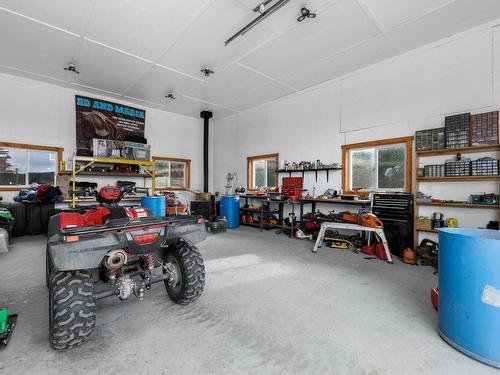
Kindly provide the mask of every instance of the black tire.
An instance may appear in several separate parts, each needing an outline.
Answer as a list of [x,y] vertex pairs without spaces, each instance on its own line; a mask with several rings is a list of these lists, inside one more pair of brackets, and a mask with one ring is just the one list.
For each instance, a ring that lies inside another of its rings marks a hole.
[[198,299],[201,295],[203,291],[205,283],[205,269],[202,257],[197,248],[182,241],[181,240],[174,251],[167,252],[165,256],[165,261],[168,267],[173,267],[176,276],[171,280],[165,280],[165,285],[168,295],[174,302],[182,305],[186,305]]
[[37,204],[31,203],[26,205],[26,220],[25,224],[26,228],[26,235],[37,235],[41,234],[42,230],[41,219],[41,207]]
[[12,215],[14,220],[14,224],[12,234],[14,237],[23,236],[26,234],[25,224],[26,222],[26,209],[25,204],[18,202],[12,202],[8,204],[8,208]]
[[53,266],[49,251],[49,247],[47,243],[46,250],[46,285],[48,289],[50,286],[50,276],[53,270]]
[[41,206],[40,218],[41,224],[41,233],[46,234],[48,230],[48,225],[50,217],[56,213],[55,209],[55,205],[53,203],[49,203]]
[[52,347],[56,350],[66,350],[82,344],[88,339],[94,328],[95,324],[95,291],[91,271],[89,270],[67,271],[56,271],[54,270],[50,276],[49,301],[49,340]]

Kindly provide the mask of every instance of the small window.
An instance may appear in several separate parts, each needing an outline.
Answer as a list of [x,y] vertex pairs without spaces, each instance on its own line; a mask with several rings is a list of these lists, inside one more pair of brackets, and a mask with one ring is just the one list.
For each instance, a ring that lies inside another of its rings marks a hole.
[[247,184],[248,190],[257,190],[263,188],[273,190],[277,189],[277,174],[276,172],[279,158],[279,154],[268,154],[266,155],[253,156],[247,158]]
[[394,139],[356,144],[343,146],[344,173],[343,182],[343,191],[349,191],[356,189],[362,189],[366,191],[411,191],[411,151],[412,137]]
[[35,182],[41,184],[50,184],[55,185],[59,159],[63,149],[50,147],[34,146],[32,150],[29,145],[19,145],[19,147],[15,144],[5,144],[6,146],[0,143],[0,190],[17,189],[31,184]]
[[190,160],[188,159],[167,158],[159,157],[153,157],[155,164],[155,172],[156,176],[155,181],[155,190],[186,190],[190,189]]

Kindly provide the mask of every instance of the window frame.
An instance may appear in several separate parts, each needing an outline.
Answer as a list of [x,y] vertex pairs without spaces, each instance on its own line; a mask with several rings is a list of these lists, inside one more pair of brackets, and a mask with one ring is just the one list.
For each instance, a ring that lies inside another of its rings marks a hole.
[[[22,149],[28,151],[38,151],[53,152],[57,154],[56,166],[55,171],[55,181],[57,182],[58,175],[60,174],[60,163],[62,159],[64,148],[60,147],[46,146],[27,144],[8,142],[0,142],[0,148],[9,148]],[[29,188],[29,185],[0,185],[0,191],[17,191],[21,189]],[[29,175],[29,170],[27,170],[25,174]]]
[[[405,185],[404,192],[411,193],[412,191],[412,165],[413,153],[412,155],[413,136],[408,136],[406,137],[401,137],[351,144],[343,145],[341,146],[342,152],[342,191],[348,193],[352,193],[350,186],[351,171],[350,166],[350,155],[352,151],[389,146],[399,144],[405,144]],[[371,191],[364,191],[362,192],[358,192],[359,195],[368,195]],[[376,191],[384,191],[384,189],[377,190]]]
[[[275,159],[277,168],[278,170],[279,160],[279,153],[269,153],[271,154],[256,155],[247,157],[247,191],[258,191],[258,189],[253,187],[253,163],[258,160],[267,159]],[[276,172],[274,176],[275,185],[275,189],[269,189],[269,191],[279,191],[278,180],[278,175]]]
[[[191,186],[190,187],[191,177],[191,159],[177,158],[172,157],[152,156],[152,160],[155,164],[155,182],[153,187],[155,191],[166,191],[164,190],[171,191],[189,191]],[[156,161],[180,162],[186,163],[185,174],[185,186],[181,188],[182,187],[156,187]]]

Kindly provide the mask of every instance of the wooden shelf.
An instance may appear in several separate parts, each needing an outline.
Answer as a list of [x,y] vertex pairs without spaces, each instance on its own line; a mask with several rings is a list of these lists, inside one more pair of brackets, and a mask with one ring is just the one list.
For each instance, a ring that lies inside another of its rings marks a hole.
[[[147,174],[132,173],[114,172],[98,172],[86,171],[82,171],[77,174],[79,177],[80,175],[102,177],[134,177],[151,178],[151,176]],[[59,172],[59,175],[72,175],[72,171],[62,171],[64,172]]]
[[493,152],[500,151],[500,145],[487,145],[483,146],[477,146],[464,148],[448,149],[435,150],[423,151],[417,151],[416,154],[419,157],[426,157],[444,155],[454,155],[458,153],[464,154],[465,153]]
[[85,157],[83,156],[76,156],[73,158],[73,162],[90,162],[110,164],[126,164],[144,166],[153,166],[155,161],[145,161],[128,159],[112,158]]
[[421,232],[434,233],[439,233],[438,230],[434,229],[416,229],[417,232]]
[[473,208],[473,209],[477,208],[482,209],[498,209],[500,205],[488,205],[472,204],[466,203],[438,202],[416,202],[416,205],[421,206],[432,206],[447,207],[468,208]]
[[262,212],[261,211],[260,207],[259,209],[245,208],[241,207],[243,208],[240,208],[240,211],[245,212],[258,213]]
[[429,182],[442,182],[465,181],[483,181],[500,180],[500,176],[496,175],[497,176],[459,176],[437,177],[417,177],[417,181],[424,182],[428,181]]
[[353,200],[339,199],[336,198],[332,199],[302,199],[301,201],[304,203],[335,203],[342,204],[361,205],[370,205],[372,201],[368,200]]

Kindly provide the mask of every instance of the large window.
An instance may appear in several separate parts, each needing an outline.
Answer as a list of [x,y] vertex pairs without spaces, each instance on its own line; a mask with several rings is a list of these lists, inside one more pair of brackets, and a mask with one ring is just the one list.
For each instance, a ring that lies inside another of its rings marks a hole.
[[404,137],[378,141],[346,145],[342,147],[343,155],[343,191],[353,191],[353,189],[361,189],[367,191],[411,191],[411,164],[412,152],[411,154],[412,137]]
[[153,159],[155,162],[155,172],[156,176],[155,181],[155,190],[186,190],[190,189],[190,159],[185,159],[158,157],[154,156]]
[[278,164],[279,154],[272,154],[253,156],[247,158],[247,186],[248,190],[257,190],[263,188],[273,190],[277,189],[278,180],[276,171]]
[[7,143],[0,143],[0,190],[16,190],[24,186],[30,185],[34,182],[41,184],[50,184],[55,185],[59,161],[62,155],[62,149],[58,148],[41,146]]

